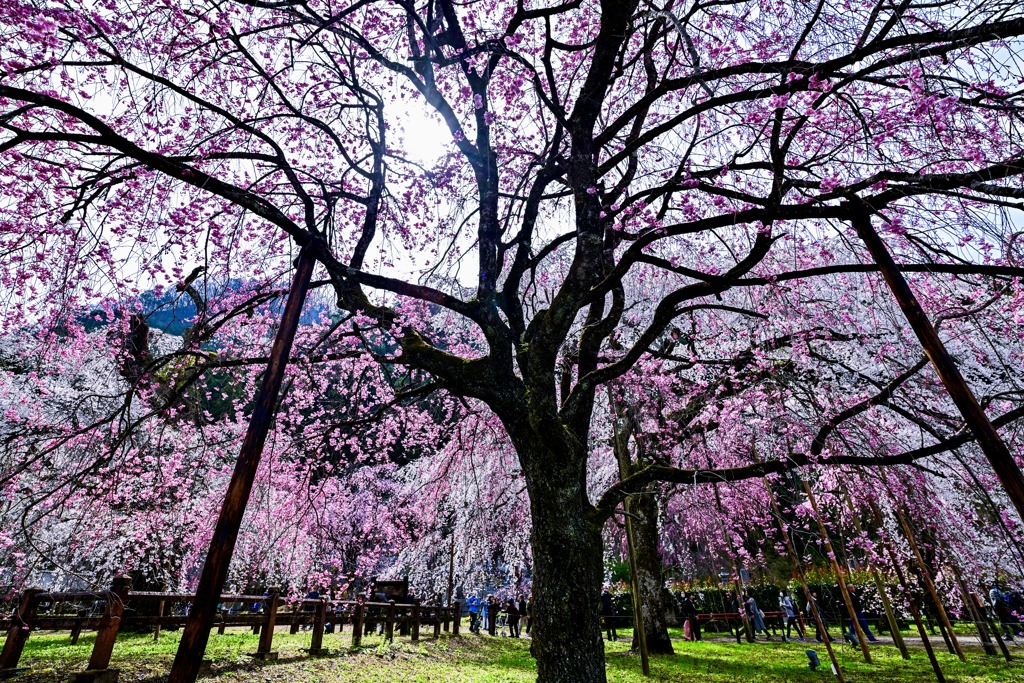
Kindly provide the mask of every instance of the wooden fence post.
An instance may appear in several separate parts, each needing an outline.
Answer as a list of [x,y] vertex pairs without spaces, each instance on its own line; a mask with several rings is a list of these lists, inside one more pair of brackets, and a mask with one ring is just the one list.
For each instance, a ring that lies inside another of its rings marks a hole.
[[394,638],[395,615],[396,611],[394,600],[389,600],[388,603],[386,620],[385,625],[385,639],[389,642],[393,642]]
[[127,577],[116,577],[107,598],[107,604],[97,632],[96,639],[86,671],[71,676],[72,683],[112,683],[117,681],[119,671],[109,668],[109,664],[130,589],[131,579]]
[[351,645],[352,649],[360,647],[363,627],[364,613],[364,606],[362,601],[357,601],[353,611],[352,620],[352,626],[353,624]]
[[6,675],[15,671],[30,633],[31,622],[35,615],[38,607],[37,596],[44,591],[40,589],[28,589],[23,592],[19,603],[18,610],[10,628],[0,658],[0,672]]
[[312,655],[319,655],[324,654],[328,651],[322,647],[327,611],[327,599],[321,598],[317,606],[313,624],[313,629],[309,653]]
[[410,634],[411,641],[415,642],[419,640],[420,630],[420,606],[421,600],[417,598],[413,601],[413,606],[411,610],[411,636]]
[[91,670],[107,669],[120,625],[131,584],[131,579],[127,577],[116,577],[107,600],[107,606],[98,630],[92,654],[87,668]]
[[441,630],[442,617],[442,613],[443,607],[439,606],[433,607],[435,620],[434,621],[434,636],[435,640],[439,639]]
[[[158,612],[157,614],[158,618],[162,618],[164,614],[165,606],[165,600],[161,599],[158,604]],[[159,640],[161,629],[161,624],[158,622],[155,627],[154,632],[154,636],[153,638],[154,642],[158,642]]]
[[439,617],[443,619],[442,628],[444,632],[449,632],[449,617],[450,611],[449,607],[439,606]]
[[453,621],[452,636],[459,636],[459,632],[461,617],[461,603],[457,601],[453,605]]
[[262,626],[257,652],[253,656],[258,659],[275,660],[278,658],[278,653],[272,650],[272,644],[276,620],[280,597],[279,589],[275,587],[270,589],[269,598],[265,601],[266,619]]

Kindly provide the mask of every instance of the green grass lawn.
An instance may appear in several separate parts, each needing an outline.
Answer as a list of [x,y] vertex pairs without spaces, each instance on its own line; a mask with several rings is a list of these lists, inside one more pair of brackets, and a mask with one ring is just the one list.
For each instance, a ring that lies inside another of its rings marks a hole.
[[[325,635],[324,645],[332,650],[329,656],[309,657],[302,649],[309,647],[309,632],[290,635],[282,628],[275,634],[274,645],[281,655],[277,662],[256,662],[246,654],[255,651],[258,637],[239,631],[212,635],[207,656],[214,663],[203,679],[223,683],[381,683],[395,681],[402,683],[521,683],[535,680],[535,665],[529,653],[529,641],[471,635],[464,629],[462,637],[425,638],[416,644],[400,637],[393,646],[384,644],[374,635],[366,638],[360,651],[349,651],[350,633]],[[831,673],[809,671],[803,649],[812,648],[827,662],[825,647],[815,643],[762,642],[737,644],[734,640],[721,639],[699,643],[675,642],[676,656],[651,658],[652,680],[703,683],[770,683],[835,680]],[[47,683],[66,680],[69,674],[85,668],[95,636],[83,634],[77,646],[71,646],[68,634],[32,634],[21,663],[32,670],[14,680]],[[156,683],[167,675],[181,632],[162,633],[159,643],[154,643],[151,635],[121,634],[115,647],[112,666],[121,670],[121,683]],[[863,664],[859,651],[846,646],[837,650],[848,682],[910,683],[935,680],[923,650],[915,646],[910,663],[902,660],[894,646],[873,645],[874,665]],[[1001,658],[987,657],[977,648],[969,648],[966,664],[943,652],[938,656],[949,682],[1024,681],[1024,654],[1009,665]],[[628,631],[620,631],[620,642],[606,643],[609,682],[642,683],[639,658],[629,653]]]

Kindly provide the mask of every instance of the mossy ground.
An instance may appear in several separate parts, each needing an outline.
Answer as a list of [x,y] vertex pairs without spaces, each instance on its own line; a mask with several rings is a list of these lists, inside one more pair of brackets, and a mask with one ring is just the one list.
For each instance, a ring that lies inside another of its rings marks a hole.
[[[350,633],[326,635],[324,644],[332,654],[314,658],[305,653],[311,636],[308,632],[291,635],[282,629],[275,634],[274,645],[281,655],[277,662],[256,662],[247,655],[256,650],[257,636],[240,631],[211,636],[208,654],[213,667],[200,679],[222,683],[435,683],[523,683],[535,681],[535,665],[529,653],[529,641],[466,634],[454,639],[445,634],[437,641],[428,637],[415,644],[401,637],[391,646],[369,636],[358,651],[349,650]],[[770,683],[836,680],[829,672],[810,672],[804,650],[812,647],[826,663],[826,649],[817,643],[762,642],[737,644],[734,640],[716,639],[699,643],[675,642],[676,656],[651,657],[651,680],[696,683]],[[23,683],[53,683],[66,681],[69,674],[85,668],[95,636],[83,634],[78,644],[71,647],[68,633],[41,634],[31,636],[21,663],[32,670],[14,679]],[[915,646],[910,663],[903,661],[894,646],[873,645],[874,664],[862,663],[859,652],[846,645],[837,651],[848,683],[915,683],[935,680],[923,650]],[[121,683],[156,683],[166,678],[181,632],[164,632],[157,644],[146,634],[121,634],[116,644],[112,665],[121,671]],[[938,655],[949,682],[1024,681],[1024,647],[1012,663],[982,654],[979,648],[969,647],[965,664],[944,652]],[[608,679],[612,683],[642,683],[639,657],[629,654],[628,630],[617,643],[606,643]]]

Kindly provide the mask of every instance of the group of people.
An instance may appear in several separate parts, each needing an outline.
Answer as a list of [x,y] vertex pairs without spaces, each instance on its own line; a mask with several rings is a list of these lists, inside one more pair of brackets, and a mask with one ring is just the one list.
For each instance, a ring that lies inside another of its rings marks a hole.
[[488,595],[483,600],[474,595],[470,595],[466,601],[466,608],[469,614],[470,622],[470,631],[479,635],[483,628],[490,636],[496,636],[498,628],[507,627],[509,637],[520,638],[522,622],[525,622],[525,633],[530,634],[533,618],[533,597],[531,593],[528,598],[518,595],[513,599],[502,602],[493,595]]
[[[859,624],[866,638],[871,642],[877,642],[877,638],[871,630],[863,610],[863,605],[855,585],[849,584],[847,588],[852,608],[852,614],[843,602],[843,610],[839,618],[844,637],[856,644],[857,638],[854,620]],[[778,609],[784,619],[784,629],[783,640],[788,642],[793,638],[795,630],[797,640],[804,642],[808,637],[799,616],[799,609],[797,603],[786,590],[780,590],[778,598]],[[759,608],[756,600],[750,591],[744,591],[738,603],[734,597],[734,606],[749,622],[752,628],[754,640],[759,633],[769,641],[772,637],[765,622],[765,613]],[[812,592],[810,601],[804,605],[805,618],[815,626],[815,640],[820,643],[828,634],[830,615],[819,605],[817,592]],[[695,609],[687,610],[686,603],[693,604],[692,596],[688,595],[683,602],[684,618],[690,619],[688,612],[696,613]],[[821,621],[820,627],[813,615],[816,610]],[[700,639],[698,628],[695,639]],[[696,618],[691,619],[696,625]],[[684,623],[684,637],[686,631]]]

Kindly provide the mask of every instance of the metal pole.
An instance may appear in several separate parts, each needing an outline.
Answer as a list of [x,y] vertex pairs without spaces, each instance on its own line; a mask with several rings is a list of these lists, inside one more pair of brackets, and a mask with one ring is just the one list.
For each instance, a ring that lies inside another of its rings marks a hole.
[[300,251],[292,284],[267,368],[258,391],[246,435],[227,490],[189,615],[168,679],[168,683],[195,683],[207,644],[217,605],[228,571],[242,520],[249,498],[273,415],[315,263],[314,247],[308,244]]

